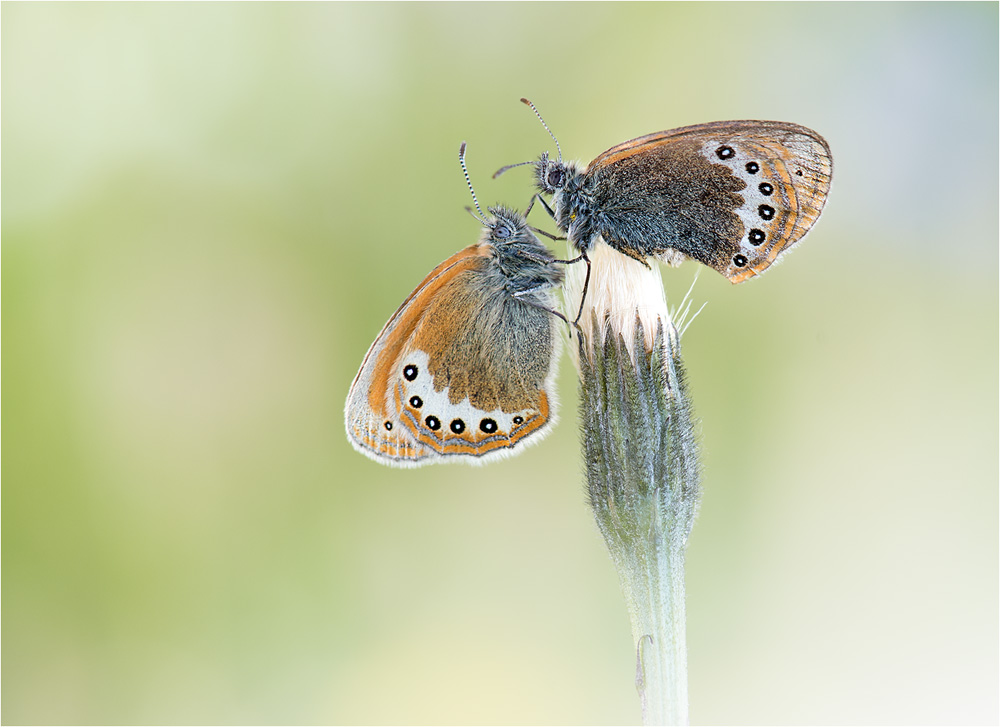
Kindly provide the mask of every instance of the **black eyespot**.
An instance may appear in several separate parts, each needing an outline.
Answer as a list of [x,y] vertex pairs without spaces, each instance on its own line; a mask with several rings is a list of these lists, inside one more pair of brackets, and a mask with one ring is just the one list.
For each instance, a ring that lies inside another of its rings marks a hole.
[[755,174],[759,172],[760,168],[759,164],[756,162],[748,162],[745,167],[747,172],[751,174]]
[[513,424],[518,425],[522,424],[524,420],[523,417],[519,416],[515,416],[512,421],[513,421]]
[[770,220],[774,218],[775,212],[774,208],[768,205],[761,205],[758,207],[758,211],[761,218],[765,220]]
[[409,381],[415,380],[418,374],[418,369],[415,365],[409,364],[404,368],[403,373],[404,377]]
[[502,223],[497,223],[493,229],[493,236],[499,239],[506,239],[510,237],[512,233],[510,229],[506,224]]
[[485,418],[480,421],[479,427],[481,431],[488,434],[493,433],[497,431],[497,425],[496,421],[490,418]]
[[734,265],[738,267],[743,267],[747,264],[748,260],[745,255],[740,254],[736,254],[732,260]]
[[736,154],[732,147],[726,146],[720,146],[716,151],[717,156],[721,159],[724,160],[732,158]]
[[773,194],[774,188],[771,184],[764,182],[758,186],[759,191],[764,195],[769,196]]
[[387,431],[391,431],[393,427],[393,425],[391,421],[385,421],[384,426]]
[[803,174],[802,170],[796,170],[796,172],[795,172],[797,176],[803,176]]
[[440,420],[434,416],[431,415],[426,417],[424,421],[426,426],[432,431],[436,431],[440,429],[441,425]]
[[750,230],[748,237],[750,243],[754,245],[758,245],[762,243],[766,238],[765,234],[762,230],[755,228]]
[[421,408],[423,403],[422,400],[419,396],[413,396],[408,400],[412,407],[417,408]]
[[565,172],[561,169],[557,168],[548,172],[547,177],[547,182],[550,187],[557,188],[562,187],[565,181]]
[[450,429],[453,433],[457,434],[461,434],[465,430],[465,426],[464,422],[460,419],[456,419],[451,421],[450,425]]

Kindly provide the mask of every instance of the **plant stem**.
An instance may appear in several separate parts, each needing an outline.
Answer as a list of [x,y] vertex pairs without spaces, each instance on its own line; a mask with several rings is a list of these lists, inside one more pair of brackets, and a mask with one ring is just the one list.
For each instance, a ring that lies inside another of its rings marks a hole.
[[[608,301],[593,301],[598,308],[581,337],[578,356],[581,380],[581,429],[591,507],[619,575],[628,608],[637,656],[636,682],[645,725],[679,725],[688,724],[687,671],[684,568],[686,547],[700,498],[698,451],[680,356],[678,336],[663,302],[662,306],[646,304],[634,309],[630,319],[621,310],[609,315]],[[652,272],[640,268],[629,275],[645,275]],[[630,330],[622,330],[624,320],[631,320]],[[638,278],[637,285],[649,285]]]

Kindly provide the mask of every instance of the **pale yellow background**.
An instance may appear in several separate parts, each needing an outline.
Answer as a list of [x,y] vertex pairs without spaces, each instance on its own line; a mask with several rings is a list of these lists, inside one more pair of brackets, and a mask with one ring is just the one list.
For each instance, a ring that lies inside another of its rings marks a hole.
[[[693,399],[702,421],[705,499],[690,545],[688,583],[691,718],[698,724],[995,724],[998,718],[998,144],[997,4],[89,4],[2,5],[3,663],[2,718],[5,723],[637,723],[629,626],[615,576],[585,504],[577,439],[574,373],[562,362],[562,422],[548,440],[517,458],[481,469],[455,466],[393,472],[356,455],[343,436],[342,405],[355,370],[385,319],[431,267],[479,235],[456,156],[463,139],[480,198],[525,207],[531,188],[526,168],[491,182],[491,171],[553,147],[519,96],[535,100],[571,158],[588,160],[615,143],[666,127],[740,117],[801,122],[827,136],[836,161],[828,209],[802,246],[762,279],[736,287],[705,270],[693,294],[708,305],[683,340]],[[669,300],[677,303],[695,272],[693,263],[664,273]]]

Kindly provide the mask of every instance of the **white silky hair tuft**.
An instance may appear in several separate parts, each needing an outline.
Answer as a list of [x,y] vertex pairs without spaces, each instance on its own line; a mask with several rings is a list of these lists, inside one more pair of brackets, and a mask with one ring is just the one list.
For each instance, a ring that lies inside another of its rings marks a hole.
[[[601,334],[597,340],[604,340],[605,330],[622,335],[630,355],[635,362],[634,340],[635,320],[639,320],[643,330],[647,350],[652,350],[659,326],[662,322],[664,335],[673,338],[675,343],[678,336],[666,301],[659,269],[653,260],[648,268],[640,262],[611,248],[600,237],[588,254],[591,260],[591,276],[579,323],[586,341],[590,342],[595,321]],[[572,311],[571,318],[576,316],[587,270],[584,263],[569,266],[565,283],[566,311]],[[576,362],[577,349],[573,347],[574,358]]]

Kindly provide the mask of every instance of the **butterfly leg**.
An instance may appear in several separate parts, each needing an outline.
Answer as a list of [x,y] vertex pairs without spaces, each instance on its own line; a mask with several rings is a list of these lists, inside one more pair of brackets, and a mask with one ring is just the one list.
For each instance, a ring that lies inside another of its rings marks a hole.
[[533,207],[535,202],[539,201],[553,220],[555,220],[556,216],[554,212],[541,196],[539,193],[535,193],[532,197],[524,213],[525,218]]
[[[589,258],[587,258],[586,254],[583,253],[575,258],[567,260],[558,259],[554,260],[550,260],[549,262],[563,264],[573,264],[578,262],[582,260],[586,260],[589,265]],[[566,239],[564,238],[558,238],[561,239]]]
[[578,326],[578,322],[581,318],[584,304],[587,295],[592,268],[591,261],[584,251],[580,256],[572,261],[567,261],[571,263],[582,258],[587,264],[587,271],[581,296],[581,301],[577,316],[574,321],[574,326]]
[[645,257],[636,251],[628,247],[622,246],[611,246],[617,251],[639,262],[648,269],[652,269]]
[[587,270],[582,293],[580,306],[576,317],[572,324],[579,329],[578,322],[582,316],[582,312],[588,289],[591,276],[591,261],[584,251],[575,258],[567,260],[553,260],[552,263],[567,264],[573,264],[581,261],[585,261],[587,265]]
[[[554,260],[547,255],[543,256],[543,255],[536,254],[526,250],[518,251],[519,256],[531,261],[536,262],[542,265],[548,265],[556,263],[564,263],[568,261]],[[531,290],[538,290],[542,288],[534,288]]]
[[532,288],[514,293],[513,296],[524,303],[549,313],[557,317],[563,321],[568,325],[574,327],[579,331],[579,327],[575,321],[571,323],[562,313],[536,302],[529,298],[522,298],[522,296],[532,293],[556,287],[556,284],[543,284]]
[[[524,296],[558,287],[559,283],[553,283],[543,283],[527,289],[515,291],[512,295],[516,298],[520,299]],[[524,300],[525,303],[531,303],[531,300]],[[543,306],[535,306],[539,308]]]
[[568,239],[564,236],[557,236],[547,232],[543,230],[529,225],[529,229],[536,233],[540,234],[554,241],[564,240]]

